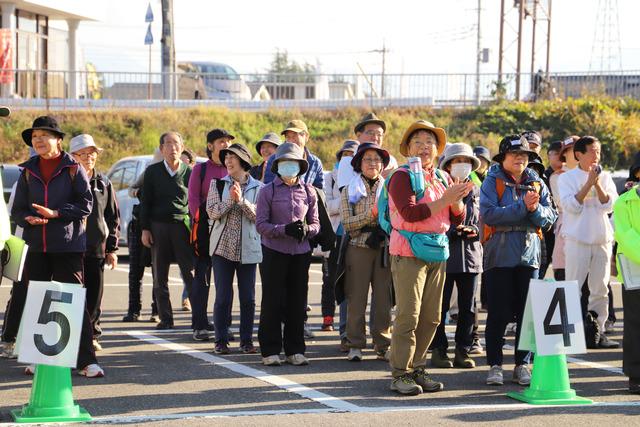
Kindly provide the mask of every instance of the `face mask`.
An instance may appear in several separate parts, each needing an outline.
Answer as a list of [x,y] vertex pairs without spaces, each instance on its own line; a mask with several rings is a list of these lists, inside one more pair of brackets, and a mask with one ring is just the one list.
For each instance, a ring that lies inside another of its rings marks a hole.
[[280,161],[277,168],[279,176],[291,178],[298,176],[300,171],[300,167],[299,162],[295,161]]
[[457,178],[461,180],[465,180],[471,172],[472,166],[467,163],[457,163],[451,165],[451,170],[450,174],[452,178]]

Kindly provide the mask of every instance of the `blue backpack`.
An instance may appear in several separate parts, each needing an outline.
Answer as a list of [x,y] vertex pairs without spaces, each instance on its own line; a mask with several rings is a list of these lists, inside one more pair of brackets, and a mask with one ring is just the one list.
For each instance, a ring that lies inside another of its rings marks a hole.
[[[426,262],[443,262],[447,260],[449,256],[449,246],[446,234],[430,233],[417,233],[398,229],[397,231],[408,240],[414,256]],[[378,211],[378,221],[382,229],[390,236],[393,228],[391,224],[389,212],[389,204],[388,185],[395,171],[388,176],[384,183],[377,203]],[[424,190],[416,190],[418,178],[412,171],[410,171],[408,165],[403,165],[399,167],[409,171],[412,189],[416,195],[416,200],[420,200],[424,194]],[[438,180],[442,182],[445,187],[449,186],[446,178],[439,169],[435,169],[435,173]]]

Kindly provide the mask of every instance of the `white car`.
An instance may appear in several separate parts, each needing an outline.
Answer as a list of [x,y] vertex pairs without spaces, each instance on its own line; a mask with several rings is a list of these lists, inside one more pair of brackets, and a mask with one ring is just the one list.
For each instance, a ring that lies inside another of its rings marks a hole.
[[[152,160],[153,155],[143,155],[139,156],[133,156],[124,158],[116,162],[109,170],[106,175],[112,183],[115,192],[120,214],[120,235],[119,244],[123,246],[127,246],[127,235],[128,227],[132,217],[133,206],[139,203],[138,198],[129,196],[129,189],[137,180]],[[208,161],[203,157],[196,157],[197,164]]]

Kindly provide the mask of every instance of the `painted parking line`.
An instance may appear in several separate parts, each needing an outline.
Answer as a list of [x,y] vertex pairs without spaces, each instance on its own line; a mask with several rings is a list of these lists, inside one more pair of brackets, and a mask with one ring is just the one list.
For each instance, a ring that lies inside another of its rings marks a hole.
[[266,372],[237,363],[208,353],[193,349],[187,346],[172,342],[141,331],[126,331],[127,334],[142,341],[160,346],[178,353],[184,354],[216,365],[242,375],[254,378],[275,386],[289,392],[323,405],[334,410],[343,411],[357,411],[359,407],[350,403],[282,377],[270,374]]
[[[128,283],[106,283],[105,282],[104,287],[129,287]],[[322,286],[323,283],[320,281],[309,281],[308,284],[310,286]],[[168,286],[171,287],[182,287],[183,285],[181,279],[179,283],[169,283]],[[263,283],[260,281],[256,281],[256,285],[260,285]],[[233,284],[237,286],[237,282],[234,281]],[[148,283],[149,286],[151,286],[151,283]],[[143,286],[148,284],[146,282]]]

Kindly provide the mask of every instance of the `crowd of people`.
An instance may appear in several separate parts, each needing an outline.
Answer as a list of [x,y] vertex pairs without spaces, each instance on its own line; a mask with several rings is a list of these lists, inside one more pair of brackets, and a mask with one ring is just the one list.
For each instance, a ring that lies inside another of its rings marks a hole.
[[[175,328],[168,283],[169,265],[177,262],[183,280],[182,309],[190,312],[193,340],[213,340],[215,354],[231,353],[232,304],[237,290],[240,306],[239,349],[246,354],[260,353],[263,365],[308,365],[305,341],[315,334],[307,321],[309,272],[313,254],[323,257],[322,331],[339,331],[340,350],[351,363],[367,357],[367,323],[375,359],[389,363],[392,377],[390,389],[406,396],[445,388],[426,368],[476,368],[474,355],[483,354],[478,324],[479,310],[487,311],[485,337],[488,385],[503,385],[504,335],[515,328],[513,383],[529,385],[533,355],[517,348],[530,279],[544,278],[550,265],[556,280],[576,280],[581,286],[583,316],[594,319],[599,333],[591,348],[614,348],[620,345],[606,336],[615,321],[610,283],[610,269],[615,252],[640,265],[640,152],[635,158],[623,195],[619,197],[610,173],[601,168],[601,142],[594,136],[571,136],[547,145],[548,168],[540,158],[543,142],[540,132],[529,130],[503,137],[493,157],[486,147],[449,142],[445,130],[421,119],[406,128],[397,148],[407,162],[398,161],[385,147],[387,123],[371,112],[353,127],[355,139],[348,139],[336,153],[335,164],[325,173],[321,159],[309,150],[310,131],[303,120],[290,120],[279,134],[268,131],[254,146],[262,161],[256,164],[249,148],[225,129],[215,128],[205,136],[206,162],[196,164],[178,131],[162,133],[154,159],[129,192],[140,200],[128,225],[129,265],[129,304],[123,322],[138,322],[142,316],[141,287],[144,268],[151,265],[153,278],[152,320],[159,331]],[[89,134],[73,136],[67,152],[63,148],[64,133],[53,117],[43,116],[21,135],[32,150],[12,196],[11,214],[29,247],[23,280],[14,283],[2,326],[3,356],[14,357],[15,341],[30,280],[54,280],[85,285],[87,294],[77,365],[80,374],[93,378],[105,375],[95,356],[100,349],[100,313],[105,267],[116,267],[120,219],[113,186],[96,168],[102,150]],[[640,343],[639,290],[624,289],[624,368],[631,392],[640,393]],[[452,303],[457,306],[453,359],[449,355],[445,323],[452,318]],[[256,344],[254,338],[256,273],[259,269],[262,287]],[[212,273],[215,296],[211,317],[209,298]],[[33,375],[33,365],[24,371]]]

